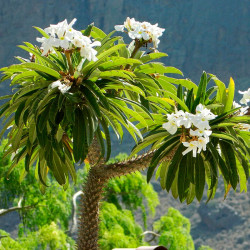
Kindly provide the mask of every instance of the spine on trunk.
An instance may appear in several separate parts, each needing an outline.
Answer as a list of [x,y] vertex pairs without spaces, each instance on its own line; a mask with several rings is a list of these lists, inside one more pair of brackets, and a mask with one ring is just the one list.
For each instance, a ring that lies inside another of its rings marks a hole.
[[80,209],[81,213],[79,220],[78,231],[78,250],[97,250],[98,246],[99,220],[99,203],[102,197],[104,187],[107,181],[105,178],[99,178],[94,172],[94,168],[90,170],[86,182],[83,189],[84,194],[82,200]]

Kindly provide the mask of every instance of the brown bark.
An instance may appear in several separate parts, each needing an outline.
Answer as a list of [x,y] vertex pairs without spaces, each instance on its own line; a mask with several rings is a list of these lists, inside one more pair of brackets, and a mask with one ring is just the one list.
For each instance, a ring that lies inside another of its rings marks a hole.
[[102,197],[103,189],[107,181],[105,178],[99,178],[95,172],[95,168],[91,168],[88,175],[86,182],[83,189],[84,194],[82,199],[82,203],[80,208],[81,212],[81,216],[79,220],[78,237],[78,250],[98,250],[98,245],[99,219],[99,203]]
[[[148,167],[152,158],[154,151],[149,152],[145,154],[129,160],[112,164],[106,165],[102,159],[97,163],[100,153],[98,145],[96,139],[89,151],[88,158],[90,164],[95,165],[90,170],[85,184],[83,190],[84,193],[82,201],[81,210],[81,215],[79,220],[78,241],[78,250],[98,250],[98,241],[99,219],[99,212],[100,200],[102,199],[103,189],[109,179],[119,176],[126,175],[130,173],[138,171],[143,170]],[[172,153],[166,157],[165,160],[171,160],[173,153]]]

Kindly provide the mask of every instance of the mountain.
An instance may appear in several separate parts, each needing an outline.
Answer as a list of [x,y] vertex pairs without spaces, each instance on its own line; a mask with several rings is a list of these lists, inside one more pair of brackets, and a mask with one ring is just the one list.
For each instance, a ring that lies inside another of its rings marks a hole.
[[[67,18],[69,22],[76,17],[78,22],[73,26],[77,29],[83,29],[92,22],[106,32],[110,32],[116,24],[122,24],[128,15],[140,21],[147,21],[160,24],[158,26],[166,29],[159,45],[159,50],[168,53],[169,57],[163,62],[168,65],[174,66],[182,70],[185,76],[197,82],[203,70],[215,74],[227,84],[231,75],[235,79],[237,90],[244,90],[250,87],[249,81],[250,77],[250,51],[249,47],[250,37],[250,6],[248,0],[198,0],[136,0],[103,0],[45,0],[41,1],[35,0],[0,0],[0,67],[6,66],[15,63],[14,55],[29,56],[16,46],[25,41],[34,43],[38,33],[32,26],[44,28],[63,20]],[[232,214],[232,209],[241,219],[234,218],[240,222],[232,225],[228,223],[221,228],[222,234],[215,230],[208,214],[204,222],[204,212],[195,213],[199,211],[190,206],[182,205],[164,200],[165,192],[162,199],[162,206],[158,210],[158,216],[166,210],[166,206],[173,204],[184,211],[191,218],[194,227],[193,235],[198,245],[199,238],[206,239],[209,244],[216,249],[247,249],[250,241],[249,227],[250,221],[242,218],[250,218],[249,201],[246,194],[237,195],[229,194],[229,199],[230,209],[226,206],[222,213],[221,217]],[[113,145],[117,152],[122,151],[129,152],[133,143],[128,136],[120,148],[114,140]],[[8,83],[0,83],[0,96],[9,92]],[[223,204],[223,191],[216,201]],[[214,213],[222,210],[216,208]],[[242,232],[239,236],[235,232]],[[194,206],[199,208],[199,203]]]
[[13,0],[7,1],[1,0],[0,19],[0,66],[5,66],[15,62],[14,56],[25,53],[16,47],[24,41],[34,42],[38,32],[31,26],[36,26],[44,28],[65,19],[72,20],[75,16],[78,20],[74,28],[82,29],[92,22],[106,32],[110,32],[115,24],[122,24],[127,16],[134,17],[140,21],[148,21],[152,23],[157,23],[166,30],[161,40],[159,50],[166,52],[170,56],[164,61],[168,65],[175,66],[181,69],[186,77],[198,81],[203,70],[213,73],[227,83],[231,75],[237,83],[237,90],[249,87],[249,80],[250,51],[249,47],[250,37],[250,6],[248,0],[217,0],[191,0],[187,1],[177,0],[134,0],[108,0],[104,1],[96,0],[45,0],[41,1],[31,0]]

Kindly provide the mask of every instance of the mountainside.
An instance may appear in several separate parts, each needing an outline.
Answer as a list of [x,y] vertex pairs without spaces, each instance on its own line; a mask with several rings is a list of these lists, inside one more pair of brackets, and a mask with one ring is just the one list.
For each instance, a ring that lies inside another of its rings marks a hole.
[[250,62],[250,51],[249,47],[250,37],[250,6],[248,0],[219,0],[221,1],[212,0],[208,1],[204,0],[195,1],[195,0],[184,1],[180,0],[149,0],[145,1],[139,0],[135,1],[131,0],[108,0],[104,1],[92,0],[75,0],[69,1],[63,0],[23,1],[13,0],[7,1],[1,0],[0,19],[0,66],[5,66],[14,62],[13,57],[23,52],[15,46],[25,41],[34,42],[38,32],[31,26],[45,27],[65,19],[72,20],[75,16],[78,20],[75,27],[80,29],[93,22],[105,31],[110,32],[115,24],[122,24],[127,16],[134,17],[141,21],[148,21],[152,23],[159,23],[159,26],[166,29],[160,43],[159,50],[166,52],[170,55],[165,61],[166,64],[178,67],[184,72],[185,77],[193,79],[197,81],[203,70],[210,72],[216,75],[227,82],[230,76],[234,77],[239,89],[249,86],[248,80],[250,76],[249,68]]
[[[103,1],[97,0],[45,0],[41,1],[33,0],[25,0],[21,1],[15,0],[0,0],[0,67],[6,66],[16,62],[13,56],[29,56],[16,46],[25,41],[34,42],[39,33],[32,26],[44,28],[63,20],[67,18],[69,22],[75,17],[77,18],[76,29],[83,29],[89,24],[94,22],[96,26],[101,28],[106,32],[110,32],[116,24],[122,24],[128,15],[140,21],[148,21],[152,23],[159,23],[159,27],[166,29],[159,45],[159,50],[168,53],[169,57],[164,62],[168,65],[174,66],[182,70],[185,76],[197,82],[203,70],[215,74],[227,84],[231,75],[235,79],[237,90],[244,90],[250,87],[250,51],[249,47],[250,41],[250,6],[248,0],[198,0],[190,0],[186,1],[180,0],[107,0]],[[158,216],[166,212],[168,206],[173,206],[179,209],[191,219],[193,228],[192,232],[197,244],[206,242],[215,249],[249,249],[250,241],[250,227],[249,194],[239,194],[235,195],[231,192],[226,202],[223,202],[223,188],[220,188],[221,192],[215,202],[211,202],[210,206],[198,209],[199,203],[190,206],[182,205],[170,198],[165,198],[166,194],[161,191],[161,205],[158,209]],[[115,141],[113,149],[117,148],[117,152],[124,151],[129,152],[134,143],[125,135],[125,141],[120,148]],[[0,88],[0,95],[6,94],[9,90],[7,83],[1,83]],[[159,187],[159,183],[155,182],[155,188]]]

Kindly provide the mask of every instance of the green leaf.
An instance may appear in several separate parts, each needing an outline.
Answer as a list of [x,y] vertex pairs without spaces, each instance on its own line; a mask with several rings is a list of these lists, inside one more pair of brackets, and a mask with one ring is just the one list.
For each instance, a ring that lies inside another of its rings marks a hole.
[[215,75],[209,74],[211,77],[211,79],[215,82],[218,87],[217,95],[216,96],[216,100],[218,103],[222,103],[224,106],[226,102],[226,87],[224,83],[218,79]]
[[29,140],[32,145],[35,141],[36,139],[36,126],[35,122],[31,122],[33,123],[30,123],[29,130]]
[[195,165],[195,193],[198,201],[201,201],[203,195],[205,184],[205,173],[204,162],[200,154],[197,154]]
[[55,150],[53,150],[53,168],[51,169],[53,173],[54,176],[60,185],[64,185],[66,183],[66,179],[67,173],[64,171],[65,169],[64,163],[61,160],[59,156]]
[[140,60],[143,62],[141,63],[145,63],[155,59],[157,59],[168,56],[166,53],[156,52],[155,53],[151,53],[141,57]]
[[195,110],[197,105],[201,103],[202,104],[204,104],[205,100],[206,93],[207,81],[207,76],[206,72],[203,72],[202,76],[201,77],[197,92],[197,95],[193,105],[192,110],[193,111]]
[[244,115],[246,116],[237,116],[231,117],[225,120],[225,122],[241,123],[245,123],[250,124],[250,116],[248,115]]
[[[103,71],[106,70],[119,67],[120,68],[121,66],[125,66],[129,64],[130,65],[138,65],[142,64],[141,61],[133,58],[116,57],[112,57],[110,61],[105,62],[99,65],[99,69]],[[129,71],[125,71],[128,72],[129,74]],[[122,48],[124,48],[123,46]]]
[[25,107],[25,105],[26,101],[23,101],[18,107],[15,113],[15,122],[18,127],[19,125],[19,121],[22,113]]
[[13,79],[12,78],[11,85],[17,84],[15,83],[19,82],[23,82],[25,78],[26,79],[30,79],[29,78],[33,79],[37,78],[36,81],[37,82],[38,82],[38,78],[41,78],[39,74],[34,71],[25,71],[25,72],[17,74]]
[[220,122],[224,122],[225,119],[229,117],[229,115],[234,113],[238,111],[240,108],[236,108],[234,109],[233,109],[227,112],[223,113],[220,115],[219,115],[214,119],[210,121],[210,125],[214,125],[219,123]]
[[104,71],[99,74],[99,77],[105,79],[105,78],[116,77],[122,78],[130,80],[134,79],[131,77],[135,77],[135,75],[131,72],[124,70],[110,70],[108,71]]
[[98,38],[102,39],[106,37],[106,34],[100,29],[94,26],[93,25],[91,32],[91,36],[96,39],[97,38]]
[[21,139],[22,138],[23,130],[24,125],[22,124],[16,131],[16,132],[15,136],[11,138],[11,141],[13,149],[16,151],[18,150]]
[[104,140],[102,135],[101,130],[99,126],[99,124],[96,130],[96,134],[99,144],[101,147],[101,154],[100,158],[105,156],[105,147]]
[[71,176],[74,183],[76,183],[77,179],[77,177],[75,169],[74,164],[73,165],[67,154],[65,155],[66,157],[66,161],[65,163],[68,170]]
[[162,74],[166,73],[177,74],[183,75],[183,73],[181,71],[174,67],[167,67],[160,63],[147,63],[149,64],[144,64],[140,66],[136,67],[135,72],[145,73],[147,74],[151,74],[155,73]]
[[0,99],[1,100],[7,99],[12,97],[12,95],[4,95],[6,96],[1,96]]
[[177,171],[180,163],[182,159],[183,155],[182,156],[183,149],[183,145],[181,142],[178,147],[170,163],[167,175],[166,182],[166,190],[169,191],[171,187],[175,177]]
[[178,137],[169,137],[171,138],[166,138],[166,140],[159,149],[157,149],[153,156],[149,167],[147,173],[147,182],[149,182],[152,177],[153,174],[155,169],[162,158],[166,155],[175,147],[178,142]]
[[42,34],[45,38],[49,38],[49,35],[42,29],[38,27],[34,26],[32,27],[34,28]]
[[180,105],[180,107],[182,107],[184,111],[190,112],[186,104],[175,95],[172,93],[168,91],[164,90],[165,95],[169,96],[170,97]]
[[[182,85],[178,85],[177,92],[177,96],[182,102],[184,99],[183,89]],[[181,107],[179,103],[178,106],[178,110],[181,110]]]
[[106,140],[106,147],[107,151],[106,156],[106,161],[108,161],[110,157],[111,153],[111,140],[109,130],[107,125],[105,121],[106,120],[101,120],[101,124],[105,134]]
[[46,185],[47,169],[47,165],[45,159],[40,157],[39,155],[38,167],[38,171],[39,179],[44,186],[48,187],[47,183]]
[[95,113],[98,117],[101,117],[101,114],[99,106],[96,100],[96,98],[92,92],[86,87],[82,85],[81,84],[80,89],[81,91],[85,97],[87,101],[92,108]]
[[186,199],[187,203],[187,205],[191,204],[194,199],[195,195],[195,185],[192,183],[190,183],[188,194]]
[[19,66],[24,68],[33,70],[45,73],[56,78],[56,79],[60,79],[61,77],[61,76],[58,72],[54,70],[49,67],[39,64],[30,62],[31,63],[24,63],[19,65]]
[[[127,82],[123,82],[120,80],[113,80],[114,81],[109,83],[102,89],[109,90],[115,90],[119,91],[121,90],[125,90],[129,91],[134,92],[144,97],[145,96],[145,92],[140,88]],[[111,80],[113,79],[109,79]]]
[[234,80],[233,80],[231,76],[228,88],[227,97],[227,99],[225,105],[224,112],[230,111],[233,105],[234,96],[235,88]]
[[198,89],[197,85],[190,80],[188,79],[177,79],[165,76],[160,76],[158,80],[160,81],[162,78],[165,82],[166,81],[172,84],[180,85],[180,84],[184,87],[190,90],[193,89],[194,94],[196,94]]
[[190,90],[188,90],[186,100],[185,102],[187,106],[189,109],[190,111],[192,108],[194,100],[193,89]]
[[88,77],[103,61],[106,58],[117,51],[121,48],[127,45],[123,44],[118,44],[105,51],[97,56],[98,60],[95,62],[93,62],[89,63],[85,68],[83,64],[82,73],[82,74],[86,76],[84,77]]
[[[179,167],[178,169],[175,176],[174,180],[171,187],[171,191],[174,198],[177,199],[179,195],[178,190],[178,181],[179,171]],[[164,179],[164,183],[161,182],[162,189],[165,189],[166,187],[166,183],[167,171]],[[168,165],[169,167],[169,164]]]
[[237,155],[238,159],[241,163],[245,173],[246,180],[248,180],[249,176],[249,170],[250,166],[249,159],[247,159],[247,158],[244,153],[243,153],[239,150],[235,151],[237,152]]
[[75,161],[76,162],[77,162],[81,159],[85,159],[84,157],[87,151],[85,143],[82,142],[86,140],[85,126],[84,119],[82,111],[78,108],[75,111],[75,123],[73,127],[73,153]]
[[17,46],[21,48],[24,50],[33,54],[38,58],[39,58],[40,61],[51,66],[51,68],[52,68],[57,71],[61,70],[59,69],[61,68],[57,66],[57,64],[52,61],[47,57],[41,55],[41,53],[36,50],[30,48],[22,45]]
[[220,132],[218,132],[214,133],[214,131],[211,135],[211,137],[214,137],[222,139],[229,140],[235,142],[237,142],[237,139],[231,135],[226,133]]
[[178,176],[178,191],[180,202],[183,202],[185,199],[187,195],[189,184],[190,183],[188,179],[187,173],[188,169],[187,162],[187,155],[184,155],[181,160],[179,165]]
[[205,104],[207,105],[210,100],[209,98],[214,92],[218,90],[218,86],[214,86],[210,88],[206,91]]
[[90,23],[92,24],[88,25],[87,29],[83,32],[83,35],[89,37],[91,34],[92,29],[94,25],[94,23]]
[[236,189],[238,181],[239,181],[237,170],[237,168],[235,154],[234,150],[230,143],[227,143],[223,141],[220,141],[220,147],[222,152],[225,159],[226,164],[228,169],[229,169],[229,174],[230,182],[234,190],[235,189]]
[[[58,112],[58,102],[59,96],[55,97],[52,101],[51,106],[50,104],[49,114],[49,118],[52,123],[55,124],[56,117]],[[67,112],[67,109],[66,110]]]
[[168,170],[169,163],[168,161],[164,161],[160,164],[159,169],[160,167],[160,182],[162,189],[165,189],[166,179],[167,172]]

